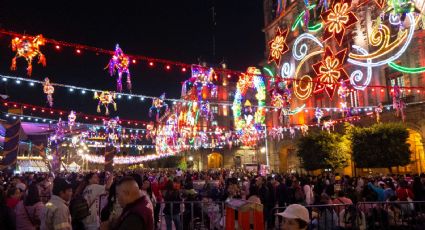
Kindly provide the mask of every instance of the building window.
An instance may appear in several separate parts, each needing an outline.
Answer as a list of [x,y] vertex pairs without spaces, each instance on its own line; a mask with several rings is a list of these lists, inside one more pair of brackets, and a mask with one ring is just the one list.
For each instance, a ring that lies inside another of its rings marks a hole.
[[350,101],[350,107],[358,107],[359,105],[358,98],[358,94],[357,90],[356,90],[352,92],[351,91],[349,95]]
[[213,106],[211,107],[213,114],[218,114],[218,106]]

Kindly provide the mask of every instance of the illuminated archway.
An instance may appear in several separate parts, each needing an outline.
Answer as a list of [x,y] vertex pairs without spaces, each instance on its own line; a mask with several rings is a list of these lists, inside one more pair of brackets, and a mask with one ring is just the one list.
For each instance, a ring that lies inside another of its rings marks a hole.
[[214,168],[221,168],[222,166],[223,160],[223,156],[219,153],[214,152],[208,155],[208,163],[207,165],[209,169]]

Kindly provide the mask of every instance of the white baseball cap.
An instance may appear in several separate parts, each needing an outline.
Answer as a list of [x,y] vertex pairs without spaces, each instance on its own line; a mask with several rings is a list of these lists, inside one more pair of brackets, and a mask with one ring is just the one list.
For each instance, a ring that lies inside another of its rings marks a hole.
[[308,223],[310,222],[309,213],[307,209],[303,206],[298,204],[291,204],[282,212],[281,213],[277,213],[276,215],[281,216],[285,218],[292,219],[300,219]]

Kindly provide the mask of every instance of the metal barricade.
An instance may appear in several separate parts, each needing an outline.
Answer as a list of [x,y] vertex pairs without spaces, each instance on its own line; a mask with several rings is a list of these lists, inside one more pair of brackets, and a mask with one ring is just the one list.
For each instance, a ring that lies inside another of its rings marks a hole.
[[[393,201],[391,202],[360,202],[356,204],[341,204],[319,205],[313,205],[305,206],[309,213],[310,218],[309,229],[328,230],[353,229],[425,229],[425,201],[415,201],[411,202],[405,201]],[[275,221],[274,229],[281,229],[283,222],[282,218],[278,217]],[[272,216],[284,211],[286,207],[277,207],[272,210]]]
[[189,229],[223,229],[224,220],[225,216],[225,206],[224,202],[206,201],[181,201],[179,202],[166,202],[158,203],[161,207],[159,215],[160,217],[159,229],[166,229],[166,226],[169,225],[174,226],[176,230]]

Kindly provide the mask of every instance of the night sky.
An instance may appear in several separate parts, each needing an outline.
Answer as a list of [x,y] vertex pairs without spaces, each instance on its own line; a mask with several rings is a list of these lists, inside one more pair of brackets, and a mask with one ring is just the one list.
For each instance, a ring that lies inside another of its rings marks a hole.
[[[47,38],[93,46],[112,50],[118,42],[125,53],[141,55],[189,63],[198,63],[199,59],[215,65],[225,60],[229,68],[237,70],[245,70],[248,66],[257,65],[264,57],[263,11],[262,0],[241,1],[237,0],[191,0],[169,1],[151,0],[129,1],[117,1],[113,4],[102,1],[0,1],[0,28],[30,35],[42,34]],[[55,83],[61,83],[96,89],[115,90],[115,77],[110,77],[108,72],[104,69],[111,56],[84,51],[78,56],[73,48],[63,48],[58,52],[50,43],[41,48],[47,59],[47,68],[34,63],[32,78],[40,80],[47,76]],[[183,74],[178,67],[166,72],[164,66],[157,64],[155,68],[149,68],[146,62],[140,62],[131,66],[133,93],[154,96],[158,96],[163,92],[167,92],[167,97],[176,98],[180,96],[182,82],[189,77],[189,71]],[[69,110],[73,109],[84,113],[96,115],[96,103],[91,93],[82,96],[80,92],[70,93],[63,88],[57,88],[54,97],[54,108]],[[18,85],[10,81],[0,85],[0,93],[9,94],[12,101],[24,102],[41,106],[47,106],[41,86],[31,87],[27,84]],[[24,59],[18,59],[18,70],[13,72],[8,69],[14,54],[10,47],[11,36],[0,35],[0,74],[26,77],[26,63]],[[151,105],[151,101],[140,102],[137,98],[130,103],[127,99],[117,99],[118,109],[117,115],[124,119],[148,120],[148,110]],[[216,55],[213,57],[213,34],[216,40]],[[216,27],[213,26],[212,13],[213,4],[215,12]],[[123,87],[125,93],[125,77]]]

